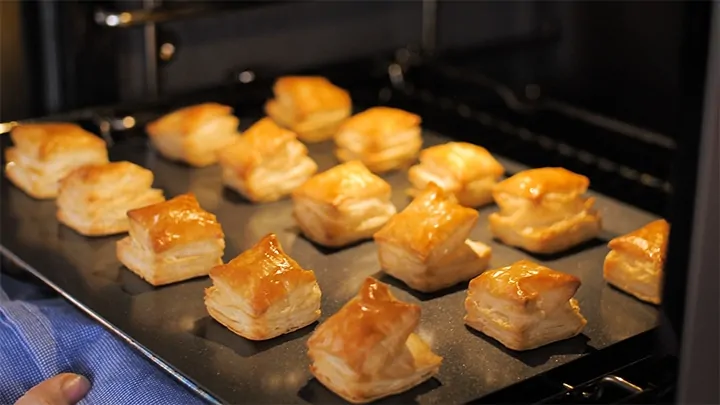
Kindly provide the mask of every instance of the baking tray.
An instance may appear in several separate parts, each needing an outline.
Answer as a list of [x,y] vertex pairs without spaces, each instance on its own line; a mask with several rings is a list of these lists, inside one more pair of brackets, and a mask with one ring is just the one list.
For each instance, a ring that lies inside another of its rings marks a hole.
[[[222,185],[219,166],[197,169],[164,160],[151,149],[141,131],[126,134],[110,150],[111,160],[129,160],[151,169],[155,175],[155,186],[164,189],[168,198],[191,190],[204,208],[216,214],[226,233],[225,261],[230,260],[270,231],[276,233],[286,251],[303,266],[314,270],[323,293],[321,323],[353,296],[368,275],[390,284],[398,298],[419,304],[423,310],[419,332],[445,360],[437,377],[405,393],[384,400],[389,403],[466,403],[654,328],[658,310],[604,284],[601,268],[610,237],[633,230],[656,218],[652,214],[592,192],[605,222],[603,236],[562,254],[538,257],[493,241],[488,229],[487,216],[497,208],[492,206],[480,209],[480,218],[470,237],[488,244],[493,248],[492,267],[499,267],[528,257],[552,268],[579,276],[584,281],[576,296],[588,323],[582,335],[524,353],[510,352],[491,339],[466,328],[463,323],[465,284],[433,295],[414,292],[381,272],[374,243],[370,241],[339,250],[322,249],[300,236],[291,216],[290,200],[253,206]],[[119,264],[115,256],[115,244],[122,236],[85,238],[56,222],[54,201],[34,201],[3,178],[1,188],[1,253],[35,275],[197,393],[213,402],[236,403],[324,403],[343,402],[310,376],[305,344],[316,324],[266,342],[249,342],[210,319],[203,304],[203,289],[211,284],[207,277],[153,289]],[[393,201],[400,210],[410,201],[405,194],[408,184],[405,170],[383,176],[393,186]],[[310,145],[310,153],[323,171],[337,164],[330,143]],[[425,147],[445,142],[451,139],[426,130]],[[523,165],[498,157],[510,174],[525,169]],[[10,142],[4,136],[3,147]],[[245,125],[254,119],[243,119]]]

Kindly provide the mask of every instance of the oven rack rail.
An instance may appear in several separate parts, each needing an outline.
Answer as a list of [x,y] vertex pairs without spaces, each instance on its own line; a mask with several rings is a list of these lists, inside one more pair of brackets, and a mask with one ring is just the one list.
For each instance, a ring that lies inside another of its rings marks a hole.
[[676,357],[655,355],[651,349],[657,336],[654,331],[649,331],[600,351],[592,351],[582,358],[537,376],[488,395],[471,403],[472,405],[489,404],[513,404],[522,403],[545,404],[610,404],[667,403],[673,396],[678,363]]
[[276,0],[234,1],[217,1],[200,3],[194,2],[168,2],[171,6],[160,4],[156,1],[150,1],[143,1],[145,8],[118,10],[99,8],[94,11],[93,17],[96,24],[104,27],[115,28],[125,28],[145,26],[147,24],[155,24],[172,22],[189,19],[214,16],[224,12],[245,10],[297,2],[302,1]]
[[672,187],[666,182],[662,182],[662,187],[649,187],[639,180],[638,171],[631,168],[629,172],[623,171],[624,175],[619,174],[620,168],[610,160],[581,150],[574,154],[573,149],[549,137],[516,127],[505,121],[492,121],[492,116],[478,113],[474,114],[463,108],[463,116],[445,102],[440,106],[439,97],[422,100],[415,91],[408,94],[404,91],[387,88],[381,91],[382,103],[416,112],[422,116],[428,127],[442,132],[453,133],[460,139],[480,144],[498,153],[533,166],[560,166],[589,176],[593,182],[593,188],[607,195],[657,214],[665,212]]
[[[532,165],[557,165],[589,175],[593,180],[594,188],[609,195],[625,200],[655,213],[663,212],[672,188],[668,181],[616,161],[611,157],[553,138],[552,131],[541,132],[469,104],[461,99],[429,89],[420,80],[416,81],[401,62],[407,62],[410,50],[400,50],[392,57],[358,61],[324,67],[305,73],[325,75],[349,89],[353,94],[364,93],[364,100],[358,105],[369,104],[399,103],[398,107],[419,111],[431,128],[438,122],[460,137],[466,132],[478,135],[464,137],[494,148],[500,153]],[[229,103],[243,110],[261,102],[276,74],[253,70],[253,80],[245,83],[238,80],[220,87],[182,96],[164,97],[137,104],[91,108],[42,119],[44,121],[55,119],[85,122],[94,131],[98,131],[111,145],[123,131],[146,124],[169,106],[212,100]],[[452,79],[435,73],[431,80],[442,82],[434,88],[443,87],[442,83]],[[0,133],[9,131],[18,122],[0,123]],[[455,130],[454,125],[466,125],[467,131]]]
[[[598,131],[607,136],[612,146],[610,151],[598,151],[581,144],[569,144],[573,141],[554,136],[555,129],[564,125],[565,121],[578,120],[576,116],[568,117],[559,113],[560,121],[542,129],[532,128],[521,120],[513,120],[513,108],[506,105],[519,98],[504,84],[490,79],[481,85],[466,77],[461,81],[456,77],[448,77],[436,69],[427,69],[428,66],[439,66],[435,57],[430,58],[422,56],[410,49],[401,49],[395,53],[395,59],[388,64],[386,72],[389,84],[379,91],[379,101],[395,105],[401,108],[418,109],[426,122],[439,125],[461,137],[495,149],[500,153],[533,166],[559,165],[590,176],[596,189],[614,197],[658,214],[664,213],[673,190],[672,185],[668,179],[621,161],[612,156],[612,148],[620,150],[628,143],[633,143],[635,149],[644,146],[663,157],[660,161],[668,162],[674,153],[675,146],[673,140],[661,134],[653,133],[616,120],[612,125],[601,125]],[[496,98],[504,101],[499,114],[472,103],[445,88],[454,86],[485,93],[494,92]],[[597,115],[589,111],[581,111],[584,125],[594,129],[592,119]],[[551,100],[554,104],[566,109],[574,107],[559,100]],[[413,73],[424,69],[424,76]],[[614,131],[617,126],[623,130]]]
[[411,97],[416,96],[425,103],[433,105],[444,111],[456,113],[461,117],[479,122],[483,126],[492,128],[502,133],[516,137],[523,141],[535,144],[545,150],[555,152],[567,157],[576,159],[607,173],[617,175],[647,187],[660,190],[668,194],[672,192],[672,185],[667,181],[647,173],[641,172],[631,167],[615,162],[611,159],[597,155],[587,150],[572,146],[564,142],[556,140],[549,136],[532,131],[525,127],[516,125],[506,120],[496,117],[485,111],[474,109],[464,103],[456,101],[449,97],[435,94],[428,90],[417,86],[413,82],[408,82],[396,89]]
[[550,97],[542,96],[542,88],[537,84],[525,84],[523,92],[516,92],[508,86],[476,70],[456,66],[447,62],[432,61],[423,65],[425,67],[448,79],[464,81],[474,85],[492,88],[505,102],[510,109],[519,110],[529,109],[553,111],[566,116],[580,120],[621,136],[634,139],[647,144],[670,150],[675,150],[677,146],[675,140],[661,133],[637,126],[594,112],[570,104]]

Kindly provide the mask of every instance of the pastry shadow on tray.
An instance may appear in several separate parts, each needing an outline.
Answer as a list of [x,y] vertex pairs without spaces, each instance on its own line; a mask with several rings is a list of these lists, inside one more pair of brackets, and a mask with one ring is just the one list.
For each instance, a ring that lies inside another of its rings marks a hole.
[[227,201],[233,204],[237,204],[248,205],[248,206],[253,205],[253,203],[238,193],[231,189],[227,187],[223,186],[222,191],[222,198]]
[[584,251],[607,245],[610,240],[601,235],[561,252],[550,254],[543,254],[531,252],[521,248],[504,244],[503,242],[496,238],[493,238],[492,242],[515,249],[531,257],[537,261],[553,261],[578,254]]
[[[96,271],[92,273],[95,277],[100,277],[113,282],[118,285],[123,292],[131,296],[136,296],[150,292],[154,292],[173,287],[179,283],[175,283],[159,286],[153,286],[131,271],[121,265],[118,265],[116,271],[111,272],[105,271]],[[186,280],[181,283],[199,280],[201,278],[193,278],[195,279]]]
[[371,241],[371,239],[365,239],[355,242],[351,244],[336,248],[323,246],[313,241],[308,238],[302,233],[298,227],[294,227],[286,230],[298,233],[297,236],[310,244],[323,255],[327,256],[351,249]]
[[588,345],[590,338],[583,334],[567,339],[551,343],[531,350],[523,351],[515,351],[507,348],[496,340],[466,325],[465,328],[476,337],[485,341],[504,353],[520,361],[530,367],[535,367],[543,365],[549,361],[553,356],[572,355],[583,355],[595,351],[595,349]]
[[415,290],[410,287],[402,281],[391,276],[381,270],[371,276],[372,277],[382,282],[402,290],[410,294],[421,301],[428,301],[461,291],[466,290],[468,286],[468,281],[460,282],[452,286],[430,293],[426,293]]
[[[312,404],[349,404],[349,402],[340,397],[322,385],[316,378],[311,378],[298,392],[298,396],[303,400]],[[371,402],[375,405],[419,404],[418,397],[442,386],[442,384],[438,379],[434,377],[404,392]]]
[[114,239],[119,240],[119,236],[123,236],[123,233],[118,234],[104,235],[94,236],[90,237],[81,235],[76,231],[61,223],[58,223],[57,230],[57,234],[59,239],[72,243],[77,242],[86,242],[90,238],[93,243],[104,242]]
[[251,357],[293,340],[303,338],[310,334],[315,328],[318,322],[315,322],[295,331],[268,340],[260,341],[253,341],[242,337],[234,333],[221,324],[217,322],[209,316],[205,316],[194,323],[191,333],[198,337],[224,346],[232,350],[239,355],[243,357]]
[[631,294],[619,288],[612,284],[606,282],[606,288],[608,288],[613,291],[625,297],[634,301],[654,308],[659,309],[660,305],[651,303],[652,302],[643,301],[639,299]]

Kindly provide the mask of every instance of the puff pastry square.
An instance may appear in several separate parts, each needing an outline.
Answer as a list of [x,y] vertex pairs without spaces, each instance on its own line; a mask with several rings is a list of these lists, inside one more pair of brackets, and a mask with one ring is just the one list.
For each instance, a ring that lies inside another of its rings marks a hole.
[[261,238],[257,244],[226,264],[214,267],[209,273],[214,285],[205,290],[205,304],[210,315],[233,332],[245,338],[256,341],[270,339],[302,328],[316,321],[321,314],[321,292],[313,271],[304,269],[284,252],[274,233]]
[[424,292],[433,292],[472,278],[480,274],[487,268],[491,255],[491,248],[481,243],[469,240],[468,236],[479,218],[476,210],[459,205],[454,195],[445,191],[435,184],[431,182],[425,190],[410,203],[406,209],[391,218],[381,230],[374,235],[378,250],[380,264],[385,272],[401,280],[413,289]]
[[494,270],[487,271],[470,282],[465,302],[466,314],[464,320],[467,325],[495,339],[510,349],[520,351],[533,349],[557,341],[574,337],[582,331],[587,322],[580,312],[578,302],[573,297],[581,283],[580,279],[572,275],[562,273],[526,260],[522,260],[509,266]]
[[205,103],[179,109],[161,117],[147,125],[146,130],[154,146],[162,155],[171,160],[180,161],[196,167],[203,167],[217,163],[217,153],[237,140],[239,135],[238,131],[239,119],[234,115],[231,107],[215,103]]
[[118,260],[130,270],[154,286],[164,285],[206,275],[214,266],[221,265],[225,247],[224,234],[221,226],[214,215],[202,209],[194,195],[189,193],[181,195],[167,201],[132,210],[127,213],[130,228],[128,236],[117,242],[116,252]]
[[314,176],[292,193],[293,205],[293,216],[306,237],[319,244],[329,247],[340,247],[371,237],[396,213],[396,209],[390,200],[391,196],[391,187],[387,182],[372,173],[360,162],[352,161],[332,168]]
[[352,103],[348,92],[336,86],[325,78],[316,76],[286,76],[278,78],[273,87],[274,97],[265,104],[265,111],[276,123],[297,133],[300,140],[310,143],[325,141],[333,137],[341,123],[351,115]]
[[541,168],[523,171],[495,185],[493,194],[500,211],[489,216],[490,228],[493,234],[505,244],[522,248],[530,252],[545,254],[557,253],[596,237],[601,230],[601,217],[593,207],[595,199],[583,197],[589,186],[588,178],[561,168]]
[[486,149],[473,144],[461,142],[452,142],[435,146],[422,150],[419,157],[420,163],[410,168],[408,173],[412,188],[409,193],[414,196],[432,181],[444,189],[455,194],[460,204],[469,207],[478,207],[492,202],[492,188],[504,173],[504,168]]
[[304,144],[297,140],[296,134],[286,129],[280,128],[269,118],[263,118],[243,133],[239,140],[231,146],[220,152],[219,158],[223,173],[223,182],[229,187],[237,191],[250,201],[257,202],[269,202],[278,200],[287,196],[295,189],[301,185],[317,171],[317,164],[307,155],[308,151]]
[[604,264],[604,277],[607,282],[641,300],[655,304],[661,304],[663,271],[666,255],[670,226],[664,219],[659,219],[648,224],[643,227],[628,234],[612,239],[608,245],[611,250],[606,257]]
[[5,154],[6,166],[5,175],[13,184],[32,197],[38,199],[49,199],[57,197],[59,189],[59,181],[74,169],[87,164],[102,164],[108,162],[108,154],[105,141],[77,125],[68,123],[21,124],[13,128],[10,134],[14,146],[6,149]]
[[433,353],[426,342],[414,332],[418,325],[421,313],[419,306],[397,300],[386,285],[372,278],[367,278],[358,294],[316,329],[307,343],[312,373],[323,385],[345,399],[353,403],[366,403],[384,397],[403,392],[433,377],[439,370],[443,358]]
[[164,201],[163,190],[151,188],[154,177],[151,171],[129,162],[121,161],[95,165],[88,165],[77,168],[60,181],[59,191],[57,199],[57,220],[85,236],[101,236],[127,232],[129,227],[126,214],[129,210]]
[[409,166],[416,158],[422,146],[421,127],[421,118],[417,115],[398,109],[386,107],[374,107],[353,116],[344,122],[340,127],[335,137],[336,148],[335,153],[338,159],[342,162],[358,160],[375,173],[381,173]]

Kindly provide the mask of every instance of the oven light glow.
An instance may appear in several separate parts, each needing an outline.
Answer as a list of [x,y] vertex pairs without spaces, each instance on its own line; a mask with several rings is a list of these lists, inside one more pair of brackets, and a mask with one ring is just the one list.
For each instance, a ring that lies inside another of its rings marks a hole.
[[250,71],[242,71],[238,76],[238,80],[242,83],[248,83],[252,82],[255,78],[254,72]]
[[131,116],[127,116],[122,119],[122,123],[124,127],[124,128],[129,129],[134,127],[136,123],[135,118]]
[[107,16],[105,21],[107,26],[117,26],[119,23],[120,18],[116,15],[115,15],[112,14]]

